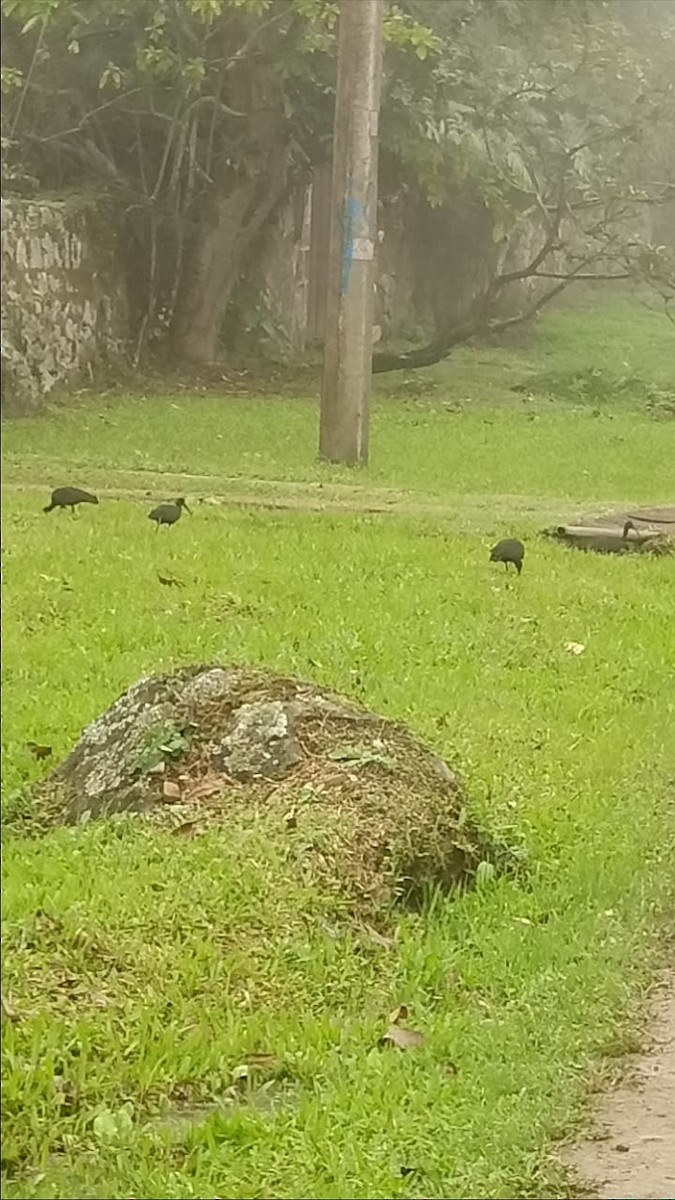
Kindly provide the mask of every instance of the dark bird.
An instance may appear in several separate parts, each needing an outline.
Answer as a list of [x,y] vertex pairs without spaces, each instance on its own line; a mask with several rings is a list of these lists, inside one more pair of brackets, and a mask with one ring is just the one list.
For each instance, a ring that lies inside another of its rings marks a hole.
[[490,552],[490,561],[497,562],[503,562],[508,571],[508,564],[512,563],[516,568],[519,575],[521,573],[525,549],[522,543],[516,539],[506,539],[499,542]]
[[96,496],[81,489],[73,487],[61,487],[54,490],[51,497],[51,503],[43,508],[44,513],[48,513],[56,509],[62,509],[69,508],[74,515],[75,510],[75,506],[84,503],[98,505],[99,502]]
[[39,744],[32,741],[26,742],[26,747],[36,760],[40,761],[49,757],[52,755],[52,747],[50,746]]
[[170,526],[177,522],[181,517],[183,508],[189,513],[191,513],[184,498],[177,498],[175,502],[162,504],[153,509],[148,518],[156,522],[156,529],[158,532],[160,525]]

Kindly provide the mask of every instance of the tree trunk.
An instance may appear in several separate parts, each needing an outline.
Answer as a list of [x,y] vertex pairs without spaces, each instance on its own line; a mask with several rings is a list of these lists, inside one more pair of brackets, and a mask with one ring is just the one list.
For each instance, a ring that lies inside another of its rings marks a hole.
[[172,351],[176,358],[202,364],[217,359],[221,331],[226,310],[247,255],[264,225],[274,214],[287,192],[289,156],[283,111],[268,99],[266,103],[259,97],[260,108],[249,117],[245,149],[235,168],[224,155],[195,231],[187,247],[172,329]]

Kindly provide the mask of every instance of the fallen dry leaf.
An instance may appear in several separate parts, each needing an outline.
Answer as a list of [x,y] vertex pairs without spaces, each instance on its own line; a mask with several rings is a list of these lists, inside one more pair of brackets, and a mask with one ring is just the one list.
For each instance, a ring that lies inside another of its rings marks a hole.
[[565,650],[570,653],[577,656],[583,653],[585,649],[585,645],[576,642],[570,641],[565,643]]
[[39,744],[32,741],[26,742],[26,747],[35,759],[39,761],[47,758],[52,755],[52,748],[51,746]]
[[408,1007],[404,1004],[400,1004],[389,1016],[389,1025],[397,1025],[402,1020],[406,1020],[409,1014]]
[[190,839],[195,836],[197,829],[197,821],[187,821],[173,828],[171,831],[171,835],[185,839]]
[[179,785],[170,780],[165,780],[163,784],[162,791],[164,798],[170,801],[175,800],[180,800],[181,796],[181,790]]
[[381,1040],[383,1044],[390,1044],[403,1051],[419,1047],[424,1043],[424,1035],[418,1031],[403,1026],[398,1024],[393,1024],[389,1028]]
[[107,1008],[111,1002],[110,997],[99,991],[92,991],[89,995],[90,1002],[95,1006],[99,1008]]
[[375,944],[388,949],[396,945],[396,940],[395,936],[386,936],[381,933],[370,925],[364,924],[363,931],[367,938]]
[[21,1015],[16,1008],[7,1001],[4,996],[1,996],[2,1006],[2,1015],[8,1020],[15,1023],[21,1019]]
[[186,790],[185,798],[186,803],[190,803],[207,798],[220,793],[223,789],[223,780],[214,775],[204,777]]

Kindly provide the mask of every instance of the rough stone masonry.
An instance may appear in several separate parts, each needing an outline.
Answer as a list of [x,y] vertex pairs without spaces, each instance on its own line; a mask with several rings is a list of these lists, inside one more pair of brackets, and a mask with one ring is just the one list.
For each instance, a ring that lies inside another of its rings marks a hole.
[[41,202],[13,198],[2,201],[2,300],[1,313],[2,407],[5,414],[31,413],[55,387],[93,379],[96,368],[105,361],[112,361],[120,352],[128,335],[128,315],[124,276],[116,230],[101,208],[84,200]]

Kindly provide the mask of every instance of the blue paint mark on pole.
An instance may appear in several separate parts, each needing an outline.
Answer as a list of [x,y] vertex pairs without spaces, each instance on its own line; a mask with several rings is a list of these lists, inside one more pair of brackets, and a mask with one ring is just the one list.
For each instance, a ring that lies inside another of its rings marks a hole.
[[353,245],[353,216],[350,203],[348,200],[344,206],[342,219],[343,233],[343,260],[341,286],[341,296],[344,297],[348,293],[350,280]]
[[343,233],[343,262],[341,288],[341,296],[345,296],[349,289],[351,270],[355,237],[355,228],[359,223],[367,232],[368,224],[367,216],[364,206],[353,194],[353,179],[351,176],[348,181],[348,195],[343,211],[342,221]]

